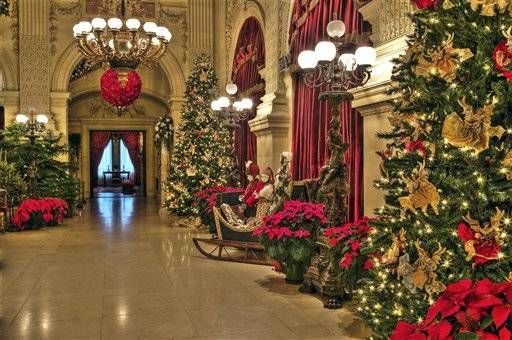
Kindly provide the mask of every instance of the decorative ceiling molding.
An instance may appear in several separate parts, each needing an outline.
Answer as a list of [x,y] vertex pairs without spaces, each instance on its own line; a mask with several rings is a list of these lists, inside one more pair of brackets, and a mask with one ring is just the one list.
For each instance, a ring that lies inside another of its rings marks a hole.
[[182,58],[185,63],[187,59],[188,45],[188,31],[187,14],[187,10],[182,8],[174,8],[161,6],[159,12],[159,18],[162,24],[169,27],[174,26],[174,27],[178,26],[181,32],[181,36]]

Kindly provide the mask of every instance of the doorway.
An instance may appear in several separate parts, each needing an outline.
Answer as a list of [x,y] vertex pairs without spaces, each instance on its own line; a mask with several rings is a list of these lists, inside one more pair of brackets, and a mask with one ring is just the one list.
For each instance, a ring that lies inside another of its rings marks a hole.
[[145,167],[146,151],[145,142],[146,138],[145,131],[90,130],[90,187],[91,197],[123,197],[146,196],[146,171]]

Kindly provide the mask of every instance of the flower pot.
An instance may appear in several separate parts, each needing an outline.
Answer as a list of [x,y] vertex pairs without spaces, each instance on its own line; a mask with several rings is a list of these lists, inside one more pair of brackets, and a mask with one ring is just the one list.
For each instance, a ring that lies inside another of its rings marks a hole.
[[303,281],[303,267],[300,263],[293,261],[288,261],[286,264],[285,272],[286,278],[285,276],[285,281],[290,284],[301,284]]

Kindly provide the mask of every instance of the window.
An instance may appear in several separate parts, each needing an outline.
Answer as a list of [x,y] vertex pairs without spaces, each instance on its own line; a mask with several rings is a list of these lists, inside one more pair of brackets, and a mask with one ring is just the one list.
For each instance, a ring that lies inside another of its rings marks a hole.
[[106,171],[111,171],[112,169],[112,140],[110,140],[108,144],[104,150],[102,158],[98,168],[97,177],[98,175],[98,184],[104,184],[103,181],[103,172]]
[[135,170],[128,151],[123,141],[121,141],[120,146],[120,169],[124,171],[130,171],[130,178],[133,178]]

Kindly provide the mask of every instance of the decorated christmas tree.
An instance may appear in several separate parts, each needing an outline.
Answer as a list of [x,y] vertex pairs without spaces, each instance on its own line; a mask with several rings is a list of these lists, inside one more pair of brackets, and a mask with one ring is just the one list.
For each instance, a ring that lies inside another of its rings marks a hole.
[[[416,28],[409,40],[409,50],[397,60],[394,75],[395,112],[389,118],[392,128],[378,136],[386,140],[386,149],[382,152],[381,177],[375,184],[386,191],[385,205],[377,211],[378,219],[363,251],[374,258],[374,268],[354,294],[359,312],[378,336],[388,337],[398,325],[404,333],[395,333],[395,338],[427,338],[415,333],[421,327],[429,334],[451,335],[466,332],[467,339],[476,339],[486,332],[497,334],[502,324],[495,317],[502,314],[493,310],[492,315],[481,312],[488,300],[458,309],[445,301],[436,302],[448,285],[455,283],[444,294],[452,294],[463,286],[470,287],[464,279],[505,282],[512,271],[512,244],[509,240],[512,230],[510,220],[512,209],[512,2],[482,0],[415,0],[417,10],[411,15]],[[428,323],[442,316],[450,323],[423,324],[430,306],[436,306],[431,310]],[[400,319],[410,323],[399,323]]]
[[197,213],[194,194],[211,186],[226,184],[231,162],[229,155],[230,141],[228,130],[223,128],[218,120],[212,119],[210,104],[214,90],[217,86],[217,77],[212,64],[211,57],[201,54],[194,59],[192,69],[186,84],[186,101],[182,109],[182,122],[177,135],[178,140],[173,150],[168,181],[167,198],[163,205],[171,212],[180,215],[189,215]]

